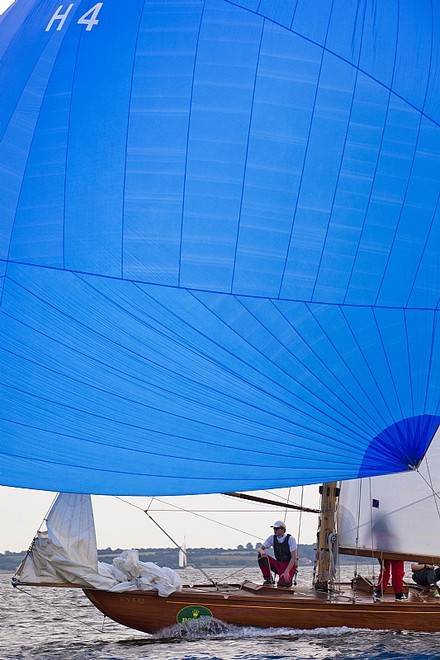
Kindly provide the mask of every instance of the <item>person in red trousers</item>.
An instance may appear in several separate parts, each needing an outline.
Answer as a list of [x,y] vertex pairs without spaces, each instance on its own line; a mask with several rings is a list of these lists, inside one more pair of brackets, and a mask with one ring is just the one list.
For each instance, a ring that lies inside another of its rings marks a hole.
[[[267,538],[264,542],[258,549],[258,563],[263,576],[265,585],[273,585],[272,572],[276,573],[279,576],[278,587],[290,587],[296,570],[297,556],[297,544],[295,538],[289,534],[286,534],[286,527],[284,521],[276,521],[273,526],[274,534]],[[272,547],[274,552],[275,557],[266,554],[266,549]]]
[[404,560],[391,560],[387,559],[383,560],[379,559],[380,567],[380,571],[376,588],[373,598],[374,602],[380,602],[382,598],[383,594],[387,587],[391,576],[391,581],[394,593],[395,593],[395,601],[399,602],[407,600],[407,596],[403,593],[403,580],[405,572],[404,564]]

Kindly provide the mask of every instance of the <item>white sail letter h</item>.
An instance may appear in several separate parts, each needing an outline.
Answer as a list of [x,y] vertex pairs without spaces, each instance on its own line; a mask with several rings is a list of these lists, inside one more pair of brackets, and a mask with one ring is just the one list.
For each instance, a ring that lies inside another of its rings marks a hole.
[[56,20],[60,21],[57,27],[57,31],[61,30],[67,17],[75,3],[70,3],[65,13],[61,13],[63,6],[61,4],[53,15],[46,28],[45,27],[45,31],[49,31]]

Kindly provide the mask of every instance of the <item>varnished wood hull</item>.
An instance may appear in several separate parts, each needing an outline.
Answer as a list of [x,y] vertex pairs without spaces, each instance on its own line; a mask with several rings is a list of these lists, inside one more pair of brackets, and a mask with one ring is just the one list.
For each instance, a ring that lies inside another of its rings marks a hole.
[[296,593],[268,588],[253,592],[242,589],[216,591],[209,589],[187,588],[166,598],[160,597],[154,592],[134,592],[116,593],[94,590],[84,590],[86,595],[96,607],[108,617],[121,624],[146,633],[154,633],[184,620],[197,618],[203,615],[211,616],[226,623],[242,626],[310,629],[330,627],[342,627],[431,632],[440,632],[440,603],[429,597],[422,599],[417,595],[411,595],[407,602],[397,603],[390,599],[381,603],[373,603],[370,596],[357,596],[355,602],[350,602],[348,595],[336,598],[312,591]]

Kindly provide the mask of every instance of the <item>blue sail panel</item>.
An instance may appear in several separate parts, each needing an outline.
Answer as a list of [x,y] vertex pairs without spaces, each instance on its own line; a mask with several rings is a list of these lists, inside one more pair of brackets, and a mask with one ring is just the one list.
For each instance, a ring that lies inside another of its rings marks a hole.
[[55,6],[51,0],[20,0],[0,17],[0,205],[0,397],[1,441],[0,484],[61,491],[121,494],[182,494],[279,487],[405,471],[418,465],[439,425],[439,327],[440,151],[439,10],[426,0],[389,3],[311,0],[190,0],[74,2]]

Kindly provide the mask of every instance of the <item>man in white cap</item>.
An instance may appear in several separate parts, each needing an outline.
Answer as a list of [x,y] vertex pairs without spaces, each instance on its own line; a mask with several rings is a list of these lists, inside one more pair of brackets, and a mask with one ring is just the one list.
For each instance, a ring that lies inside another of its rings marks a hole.
[[[271,573],[275,573],[279,576],[278,587],[290,587],[296,570],[297,558],[297,546],[296,539],[289,534],[286,534],[286,524],[282,521],[276,521],[273,526],[274,534],[268,537],[258,549],[258,563],[263,575],[265,585],[269,585],[273,584]],[[272,546],[275,557],[270,556],[266,554],[266,550]]]

